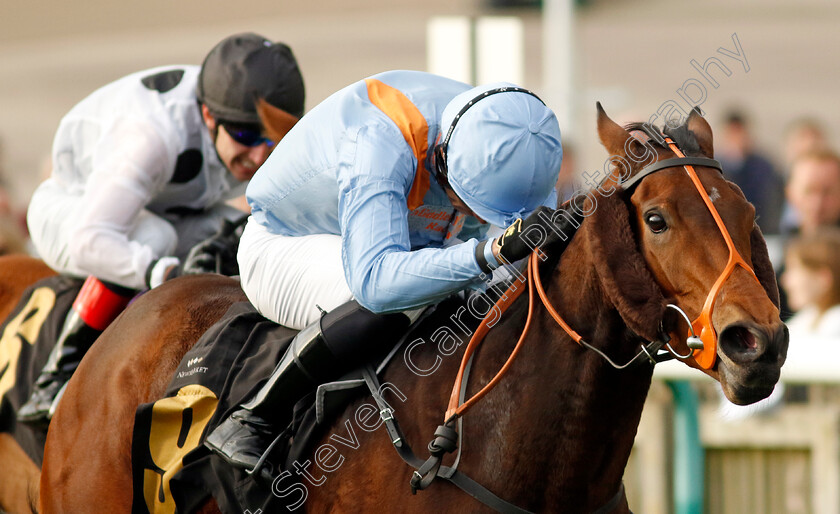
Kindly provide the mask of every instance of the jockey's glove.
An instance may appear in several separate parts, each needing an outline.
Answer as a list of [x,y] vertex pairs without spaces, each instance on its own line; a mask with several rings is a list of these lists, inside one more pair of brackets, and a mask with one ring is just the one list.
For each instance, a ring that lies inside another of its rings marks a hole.
[[146,273],[146,283],[151,288],[155,287],[166,281],[182,275],[188,275],[208,273],[217,273],[229,276],[238,275],[239,271],[236,256],[239,244],[240,235],[239,230],[243,226],[247,216],[235,221],[224,220],[220,229],[217,233],[192,247],[182,262],[176,257],[163,257],[152,262]]
[[238,246],[238,238],[227,234],[218,234],[199,243],[191,248],[180,268],[180,274],[218,273],[230,276],[238,274],[238,267],[236,257]]
[[150,289],[158,286],[168,279],[173,278],[179,274],[180,261],[177,257],[171,256],[165,256],[151,262],[145,274],[145,282]]
[[490,257],[488,249],[492,250],[492,257],[498,257],[499,263],[513,263],[527,257],[536,249],[551,245],[554,252],[562,252],[579,226],[583,218],[583,204],[585,197],[579,196],[557,209],[541,206],[524,219],[518,219],[507,228],[502,235],[494,240],[480,243],[476,249],[476,258],[483,271],[490,271],[496,267]]

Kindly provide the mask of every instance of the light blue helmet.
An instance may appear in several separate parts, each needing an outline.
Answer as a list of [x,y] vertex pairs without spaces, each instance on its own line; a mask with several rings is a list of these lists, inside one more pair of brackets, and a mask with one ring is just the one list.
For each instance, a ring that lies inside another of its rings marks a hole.
[[450,101],[442,113],[441,130],[447,132],[436,150],[436,159],[445,160],[444,171],[453,190],[479,217],[497,226],[506,227],[518,218],[525,217],[542,204],[552,203],[556,197],[555,186],[559,173],[562,156],[560,129],[554,113],[533,93],[509,83],[493,83],[474,88],[460,94]]

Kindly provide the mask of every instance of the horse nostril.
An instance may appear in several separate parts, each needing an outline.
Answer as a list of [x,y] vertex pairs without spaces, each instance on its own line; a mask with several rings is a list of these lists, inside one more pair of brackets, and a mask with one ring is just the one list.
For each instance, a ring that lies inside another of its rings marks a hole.
[[736,334],[743,346],[747,349],[753,350],[757,347],[756,339],[752,333],[748,330],[743,328],[736,331]]
[[759,332],[752,330],[745,326],[741,325],[733,325],[726,328],[720,333],[719,342],[722,351],[730,358],[737,361],[752,360],[756,359],[760,355],[761,349],[765,346],[764,336]]

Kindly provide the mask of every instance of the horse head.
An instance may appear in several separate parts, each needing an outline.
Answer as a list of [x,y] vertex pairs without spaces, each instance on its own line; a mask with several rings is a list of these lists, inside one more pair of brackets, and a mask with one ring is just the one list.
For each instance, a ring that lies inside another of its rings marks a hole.
[[[630,124],[625,129],[609,118],[598,103],[598,131],[602,144],[611,153],[608,177],[590,194],[585,208],[592,222],[583,224],[584,244],[589,248],[601,287],[628,328],[643,338],[654,340],[668,334],[673,354],[719,381],[727,398],[735,404],[750,404],[768,396],[772,391],[786,357],[789,335],[779,316],[777,285],[762,234],[755,222],[755,211],[736,185],[726,180],[720,169],[714,169],[712,129],[695,108],[681,127],[666,127],[663,133],[648,124]],[[695,331],[702,341],[702,349],[698,338],[688,338]]]

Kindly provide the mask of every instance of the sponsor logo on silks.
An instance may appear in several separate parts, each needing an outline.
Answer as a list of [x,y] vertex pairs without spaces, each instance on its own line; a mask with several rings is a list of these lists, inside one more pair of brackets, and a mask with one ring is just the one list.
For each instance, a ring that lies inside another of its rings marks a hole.
[[434,219],[448,222],[452,215],[452,208],[447,208],[431,209],[425,206],[411,211],[411,215],[417,216],[429,219]]
[[443,232],[448,227],[445,225],[438,224],[434,222],[430,222],[425,228],[425,230],[427,230],[437,232]]
[[187,367],[191,367],[196,364],[200,363],[203,359],[203,357],[196,357],[188,360],[187,365]]

